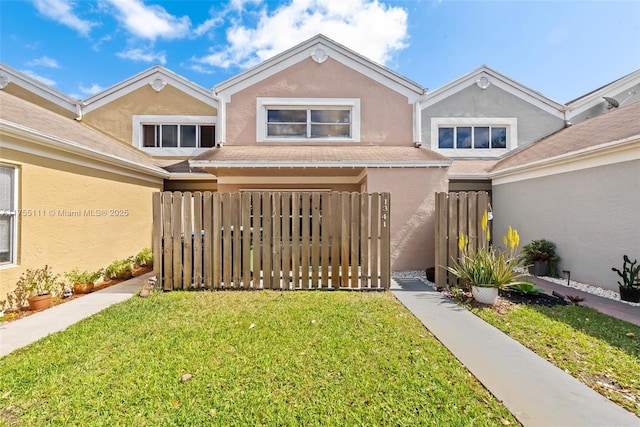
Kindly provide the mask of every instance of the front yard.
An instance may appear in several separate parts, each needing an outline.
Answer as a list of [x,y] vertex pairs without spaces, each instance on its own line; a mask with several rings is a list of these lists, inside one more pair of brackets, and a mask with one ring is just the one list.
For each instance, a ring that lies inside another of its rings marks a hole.
[[492,397],[440,343],[389,293],[309,292],[263,292],[177,292],[153,295],[148,299],[135,298],[110,308],[61,332],[0,359],[0,425],[297,425],[517,425],[510,412]]

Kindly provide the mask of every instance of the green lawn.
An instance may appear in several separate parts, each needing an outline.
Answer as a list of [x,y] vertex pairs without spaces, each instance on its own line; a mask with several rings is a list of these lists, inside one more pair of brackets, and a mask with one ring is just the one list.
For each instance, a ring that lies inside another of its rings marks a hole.
[[[518,424],[511,414],[476,381],[426,329],[389,293],[313,292],[261,292],[175,292],[128,300],[0,360],[0,424],[15,425],[147,426],[152,425],[276,425],[280,426],[417,425],[489,425]],[[191,380],[181,382],[183,374],[192,374]]]
[[590,308],[577,305],[549,307],[516,305],[502,315],[492,308],[472,309],[476,314],[514,338],[535,352],[624,408],[640,416],[640,327],[608,316]]

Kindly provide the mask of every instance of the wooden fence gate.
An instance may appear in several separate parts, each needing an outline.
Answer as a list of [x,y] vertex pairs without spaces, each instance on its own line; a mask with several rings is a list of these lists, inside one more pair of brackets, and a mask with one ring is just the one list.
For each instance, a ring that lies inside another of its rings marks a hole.
[[240,193],[200,192],[164,192],[153,194],[153,233],[154,269],[160,285],[166,290],[179,289],[304,289],[327,288],[388,289],[390,282],[390,193],[288,192],[244,192]]
[[457,278],[448,272],[445,267],[452,265],[451,260],[459,257],[458,239],[461,233],[469,237],[469,250],[475,250],[481,242],[478,235],[481,231],[481,219],[485,210],[489,211],[489,196],[487,192],[438,192],[436,196],[436,207],[435,278],[435,284],[439,287],[445,287],[456,284]]

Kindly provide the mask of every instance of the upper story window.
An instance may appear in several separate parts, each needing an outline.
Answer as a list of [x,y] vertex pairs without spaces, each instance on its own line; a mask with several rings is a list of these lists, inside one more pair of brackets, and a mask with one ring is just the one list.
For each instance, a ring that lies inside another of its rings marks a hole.
[[296,98],[257,98],[257,141],[262,142],[274,141],[278,142],[305,141],[337,141],[360,142],[360,99]]
[[451,157],[474,157],[497,157],[517,147],[517,118],[431,118],[431,148]]
[[133,115],[133,132],[132,139],[133,145],[154,156],[194,156],[216,146],[216,128],[217,116],[187,116]]
[[17,243],[17,167],[10,165],[0,164],[0,266],[15,264]]
[[202,147],[210,148],[215,146],[215,126],[207,125],[178,125],[174,124],[168,125],[159,125],[143,124],[143,147],[187,147],[189,148]]

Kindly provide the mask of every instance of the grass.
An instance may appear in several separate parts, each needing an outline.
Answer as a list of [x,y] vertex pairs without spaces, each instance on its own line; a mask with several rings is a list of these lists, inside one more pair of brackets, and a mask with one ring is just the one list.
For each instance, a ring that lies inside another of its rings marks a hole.
[[[129,300],[0,359],[0,424],[19,425],[145,426],[150,425],[276,425],[280,426],[351,425],[494,425],[518,423],[390,293],[310,292],[262,292],[174,292]],[[184,374],[193,375],[189,381],[180,381]]]
[[640,416],[640,327],[624,321],[613,318],[590,308],[574,305],[554,307],[515,305],[502,314],[491,308],[472,309],[477,315],[506,333],[541,356],[624,408]]

